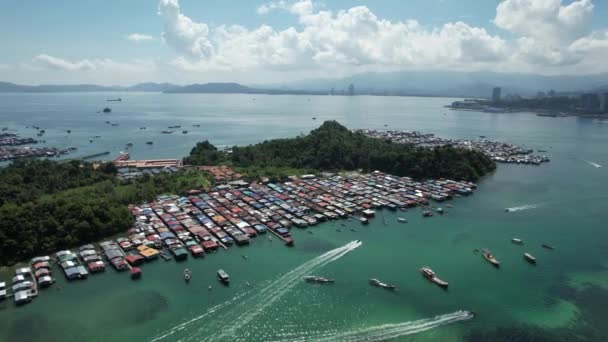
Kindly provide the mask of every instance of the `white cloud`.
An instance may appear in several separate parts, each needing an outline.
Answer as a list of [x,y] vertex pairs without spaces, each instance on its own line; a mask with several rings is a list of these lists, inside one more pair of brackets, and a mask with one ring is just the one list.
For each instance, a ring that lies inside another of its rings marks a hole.
[[149,41],[155,40],[155,38],[153,36],[144,34],[137,33],[134,33],[127,35],[125,38],[130,41],[137,42],[135,43]]
[[393,22],[379,18],[365,6],[355,7],[335,13],[316,9],[321,7],[309,0],[292,2],[278,1],[266,3],[258,8],[258,13],[266,13],[272,9],[284,9],[297,16],[301,29],[292,27],[279,31],[266,25],[250,30],[237,25],[229,26],[222,25],[211,29],[204,23],[198,23],[181,13],[178,0],[160,0],[159,13],[163,18],[165,30],[163,36],[166,43],[182,55],[173,65],[189,70],[236,69],[263,68],[277,70],[293,70],[309,68],[338,68],[365,67],[376,65],[384,67],[397,66],[430,66],[453,65],[461,63],[486,63],[502,59],[507,49],[507,43],[499,37],[490,35],[485,29],[472,27],[462,22],[450,23],[435,29],[425,29],[417,21]]
[[287,9],[287,2],[283,0],[278,0],[280,1],[270,1],[259,6],[256,11],[259,15],[263,15],[267,14],[271,11],[277,9]]
[[164,31],[162,35],[165,42],[178,51],[192,58],[207,58],[214,54],[214,48],[208,38],[209,32],[208,26],[204,23],[197,23],[188,17],[181,14],[178,0],[160,0],[158,12],[163,18],[164,24]]
[[45,54],[41,54],[33,58],[34,62],[40,66],[52,69],[72,71],[81,70],[93,70],[97,67],[90,61],[86,59],[78,61],[72,62]]
[[136,59],[129,62],[119,62],[108,58],[94,59],[85,59],[77,61],[70,61],[45,54],[41,54],[33,58],[34,65],[22,64],[23,67],[29,70],[36,71],[47,69],[67,71],[98,71],[102,72],[107,71],[134,72],[147,72],[153,70],[157,67],[157,61],[149,59]]

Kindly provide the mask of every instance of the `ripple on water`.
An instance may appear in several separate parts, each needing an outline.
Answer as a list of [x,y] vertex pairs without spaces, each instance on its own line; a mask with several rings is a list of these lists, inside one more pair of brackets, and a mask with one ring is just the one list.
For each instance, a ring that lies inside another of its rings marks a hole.
[[297,247],[298,249],[308,253],[316,253],[325,252],[337,248],[338,246],[328,241],[323,240],[316,238],[310,238],[308,239],[302,239],[298,240]]
[[3,336],[5,334],[6,341],[17,342],[35,342],[39,341],[43,342],[54,341],[82,341],[86,340],[86,336],[83,331],[76,322],[68,321],[60,321],[39,313],[30,313],[22,316],[12,321],[6,332],[2,332]]

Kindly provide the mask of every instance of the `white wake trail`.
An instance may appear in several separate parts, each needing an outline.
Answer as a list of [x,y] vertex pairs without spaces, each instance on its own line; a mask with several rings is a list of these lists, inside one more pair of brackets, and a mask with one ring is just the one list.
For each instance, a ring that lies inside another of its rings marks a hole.
[[515,212],[524,210],[528,210],[537,208],[541,206],[541,204],[528,204],[520,206],[507,208],[507,211],[510,212]]
[[599,168],[603,167],[603,166],[597,163],[590,161],[586,160],[582,160],[589,164],[597,168]]
[[451,313],[436,316],[432,318],[393,324],[386,324],[344,332],[319,334],[314,336],[306,336],[290,338],[289,341],[307,342],[308,341],[320,341],[318,342],[331,341],[365,342],[382,341],[396,338],[402,336],[415,334],[436,328],[445,325],[467,320],[471,319],[475,316],[471,312],[462,310]]
[[[237,335],[239,331],[267,308],[282,297],[296,285],[301,282],[304,276],[316,269],[324,266],[340,258],[363,244],[359,241],[353,241],[343,246],[332,250],[301,265],[275,280],[262,289],[256,294],[244,301],[233,310],[235,317],[223,317],[222,321],[231,322],[229,327],[221,331],[216,335],[212,337],[212,340],[220,341],[225,340],[232,340],[239,341],[246,337]],[[196,338],[197,333],[192,337]]]

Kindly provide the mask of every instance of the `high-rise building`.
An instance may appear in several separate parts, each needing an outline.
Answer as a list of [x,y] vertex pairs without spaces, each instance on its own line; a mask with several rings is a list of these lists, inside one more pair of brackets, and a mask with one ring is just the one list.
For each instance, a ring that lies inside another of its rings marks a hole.
[[355,91],[354,84],[351,83],[348,87],[348,94],[349,96],[353,96],[355,93]]
[[604,93],[599,95],[600,103],[600,111],[604,113],[608,112],[608,93]]
[[600,98],[603,96],[598,96],[598,94],[594,93],[585,93],[581,95],[580,100],[580,106],[583,110],[590,111],[596,111],[600,109],[601,105]]
[[496,87],[493,89],[492,96],[492,101],[495,102],[499,102],[501,98],[501,89],[500,87]]

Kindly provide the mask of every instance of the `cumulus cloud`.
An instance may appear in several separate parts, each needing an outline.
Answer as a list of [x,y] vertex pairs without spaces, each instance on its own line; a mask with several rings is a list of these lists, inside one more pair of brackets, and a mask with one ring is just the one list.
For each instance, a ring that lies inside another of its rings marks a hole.
[[158,12],[162,17],[164,22],[164,31],[162,35],[163,39],[168,45],[192,58],[206,58],[210,56],[214,53],[214,48],[209,39],[209,27],[204,23],[197,23],[188,17],[180,13],[180,8],[178,0],[160,0]]
[[301,28],[290,27],[283,30],[276,30],[266,24],[252,30],[236,25],[221,25],[211,29],[204,23],[199,23],[181,13],[178,0],[160,0],[158,13],[163,17],[164,29],[163,37],[166,43],[183,55],[172,64],[190,70],[198,68],[205,70],[216,68],[249,68],[294,69],[328,67],[334,68],[339,67],[380,65],[385,66],[425,66],[452,65],[460,63],[485,63],[499,60],[504,57],[508,44],[501,38],[490,34],[483,28],[473,27],[463,22],[449,23],[434,29],[426,29],[414,20],[395,22],[379,18],[364,5],[336,12],[317,10],[320,6],[309,0],[302,0],[293,2],[277,1],[266,3],[258,8],[258,12],[263,14],[274,9],[283,9],[297,16]]
[[34,62],[40,66],[52,69],[72,71],[81,70],[93,70],[97,67],[90,61],[86,59],[78,61],[72,62],[45,54],[41,54],[33,58]]
[[137,33],[134,33],[127,35],[125,38],[130,41],[137,42],[135,43],[149,41],[155,40],[155,38],[153,36],[144,34]]
[[68,60],[44,54],[40,54],[33,58],[34,65],[25,64],[24,66],[30,70],[40,70],[47,69],[69,71],[109,71],[132,72],[147,72],[155,69],[157,65],[156,60],[146,59],[136,59],[129,62],[119,62],[108,58],[94,59],[85,59],[77,61],[68,61]]

